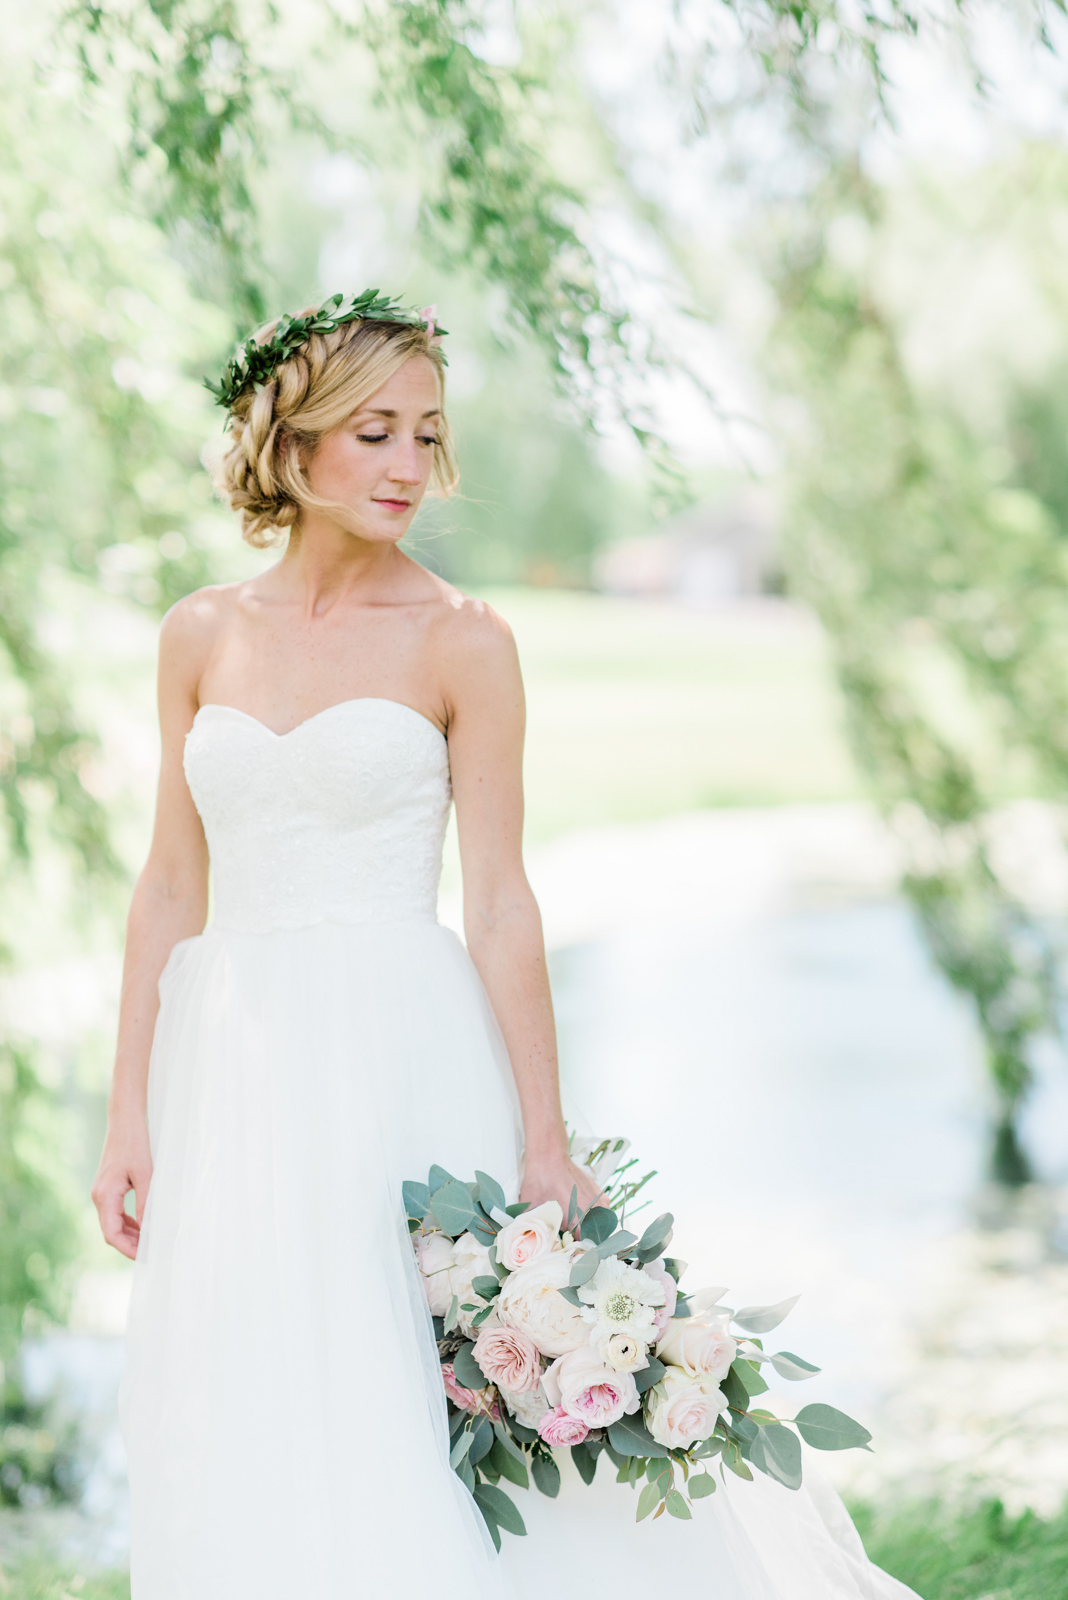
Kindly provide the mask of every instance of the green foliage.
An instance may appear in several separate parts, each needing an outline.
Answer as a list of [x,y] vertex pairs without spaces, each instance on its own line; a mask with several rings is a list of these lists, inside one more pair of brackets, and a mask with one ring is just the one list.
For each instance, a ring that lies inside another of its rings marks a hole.
[[[1007,470],[980,418],[914,371],[906,315],[890,309],[875,277],[887,199],[852,166],[833,170],[811,211],[817,225],[786,252],[779,281],[782,311],[777,338],[777,379],[802,399],[808,421],[796,461],[786,557],[792,587],[815,605],[833,641],[855,750],[896,823],[909,860],[904,882],[942,971],[974,1004],[999,1104],[992,1157],[993,1175],[1011,1184],[1030,1174],[1015,1135],[1015,1119],[1031,1078],[1029,1050],[1036,1033],[1059,1026],[1050,933],[1007,890],[992,861],[990,818],[1013,774],[1033,792],[1062,796],[1068,779],[1068,550],[1059,495],[1043,501],[1053,477],[1041,466],[1036,415],[1048,436],[1050,411],[1037,411],[1033,393],[1018,404]],[[862,264],[844,263],[833,242],[842,218],[866,244]],[[1064,191],[1064,162],[1046,165],[1039,204]]]
[[58,1422],[50,1405],[29,1405],[11,1380],[0,1386],[0,1505],[15,1507],[38,1503],[43,1499],[62,1502],[76,1500],[81,1486],[81,1474],[75,1454],[76,1430],[71,1420]]
[[76,1253],[78,1238],[71,1207],[56,1176],[58,1143],[49,1098],[37,1079],[28,1051],[0,1041],[0,1363],[9,1361],[18,1348],[28,1310],[48,1319],[61,1320],[66,1310],[66,1268]]
[[1018,1517],[1009,1516],[999,1500],[962,1510],[930,1503],[902,1507],[882,1514],[870,1506],[854,1506],[851,1511],[872,1560],[928,1600],[1056,1600],[1062,1600],[1068,1568],[1068,1508],[1047,1520],[1028,1510]]
[[120,1571],[82,1572],[50,1555],[37,1553],[3,1569],[6,1586],[1,1585],[6,1600],[70,1600],[74,1595],[79,1600],[130,1600],[129,1574]]

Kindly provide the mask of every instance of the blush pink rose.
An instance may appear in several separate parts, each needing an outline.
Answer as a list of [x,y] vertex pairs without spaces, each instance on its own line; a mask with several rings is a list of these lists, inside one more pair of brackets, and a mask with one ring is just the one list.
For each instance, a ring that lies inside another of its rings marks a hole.
[[473,1414],[483,1414],[499,1421],[499,1407],[492,1388],[475,1391],[465,1388],[456,1381],[452,1363],[442,1363],[441,1369],[446,1395],[459,1408]]
[[675,1319],[668,1325],[656,1348],[657,1357],[669,1365],[679,1367],[691,1376],[707,1377],[717,1384],[726,1375],[737,1353],[736,1342],[729,1332],[729,1317],[721,1313],[716,1315],[710,1313],[703,1317]]
[[560,1405],[550,1411],[545,1413],[538,1422],[537,1429],[539,1435],[545,1443],[553,1447],[568,1447],[583,1442],[589,1433],[588,1424],[569,1415]]
[[662,1337],[665,1329],[674,1315],[678,1294],[676,1281],[663,1265],[663,1257],[645,1265],[644,1272],[663,1287],[665,1296],[664,1304],[654,1310],[654,1326],[657,1339]]
[[532,1340],[520,1330],[504,1327],[483,1327],[474,1344],[473,1354],[489,1383],[498,1385],[512,1392],[525,1392],[538,1387],[541,1371],[539,1353]]
[[563,1218],[562,1208],[557,1201],[548,1201],[523,1213],[501,1229],[496,1238],[497,1261],[509,1271],[514,1271],[533,1262],[550,1253],[559,1244],[559,1232]]
[[572,1351],[553,1362],[543,1377],[543,1388],[550,1405],[561,1408],[571,1417],[585,1423],[589,1428],[610,1426],[624,1415],[638,1411],[641,1402],[632,1373],[609,1370],[592,1347],[586,1346]]

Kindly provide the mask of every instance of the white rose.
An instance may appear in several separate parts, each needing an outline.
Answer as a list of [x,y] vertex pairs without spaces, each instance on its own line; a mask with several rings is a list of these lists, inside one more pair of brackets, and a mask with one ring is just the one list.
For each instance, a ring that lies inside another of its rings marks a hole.
[[[473,1327],[473,1317],[486,1306],[471,1286],[475,1277],[495,1277],[489,1258],[488,1247],[479,1242],[471,1233],[464,1233],[453,1244],[454,1264],[448,1275],[452,1293],[456,1294],[459,1308],[457,1313],[459,1326],[466,1335],[473,1336],[478,1330]],[[496,1314],[492,1314],[478,1326],[497,1325]],[[462,1310],[465,1303],[475,1306],[473,1313]]]
[[576,1250],[555,1251],[513,1272],[505,1282],[496,1303],[500,1323],[526,1332],[543,1355],[554,1358],[588,1343],[589,1329],[579,1309],[557,1292],[567,1284]]
[[737,1353],[736,1342],[729,1332],[729,1317],[714,1317],[673,1319],[668,1323],[663,1337],[656,1346],[656,1356],[666,1363],[680,1368],[692,1376],[706,1377],[717,1383],[726,1375]]
[[418,1232],[414,1237],[418,1265],[423,1278],[431,1311],[434,1316],[444,1317],[448,1312],[453,1292],[450,1280],[450,1272],[456,1263],[452,1244],[448,1237],[440,1233],[422,1234]]
[[498,1386],[498,1392],[508,1410],[522,1425],[536,1430],[541,1417],[550,1409],[540,1384],[532,1391],[519,1393],[513,1392]]
[[677,1366],[668,1366],[663,1377],[653,1390],[647,1419],[649,1431],[658,1442],[670,1449],[685,1449],[697,1441],[708,1438],[714,1430],[718,1415],[729,1406],[720,1388],[708,1378],[694,1377]]
[[557,1246],[563,1215],[561,1206],[555,1201],[548,1201],[523,1213],[499,1231],[496,1241],[497,1260],[509,1271],[514,1271],[546,1255]]

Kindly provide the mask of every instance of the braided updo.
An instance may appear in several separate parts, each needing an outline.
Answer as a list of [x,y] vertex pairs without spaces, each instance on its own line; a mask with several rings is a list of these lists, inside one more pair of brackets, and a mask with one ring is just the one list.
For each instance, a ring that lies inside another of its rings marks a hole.
[[[326,333],[313,335],[275,369],[272,379],[257,390],[247,390],[234,401],[228,424],[233,443],[223,459],[218,478],[218,489],[241,514],[243,538],[259,549],[280,542],[286,530],[298,525],[303,507],[328,507],[312,493],[299,458],[361,408],[408,359],[423,355],[436,366],[443,392],[445,362],[427,327],[374,319],[349,322]],[[458,476],[447,420],[441,415],[430,480],[430,488],[446,496],[456,487]],[[255,335],[260,342],[270,341],[276,325],[273,321]]]

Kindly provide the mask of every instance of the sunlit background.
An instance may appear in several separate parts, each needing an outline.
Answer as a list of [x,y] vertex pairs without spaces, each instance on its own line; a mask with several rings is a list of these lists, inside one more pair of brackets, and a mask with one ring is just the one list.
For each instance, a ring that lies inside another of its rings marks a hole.
[[[696,1281],[730,1285],[733,1304],[802,1295],[783,1340],[825,1370],[802,1391],[861,1417],[875,1452],[823,1458],[877,1558],[931,1600],[1063,1600],[1068,1584],[1068,1082],[1062,1039],[1068,763],[1068,36],[1055,8],[1006,5],[866,16],[847,3],[685,0],[371,0],[352,4],[136,0],[96,7],[0,0],[0,1214],[0,1589],[20,1600],[127,1596],[125,1472],[114,1412],[130,1271],[98,1238],[87,1195],[104,1128],[126,896],[147,844],[157,760],[153,673],[159,615],[192,587],[254,574],[275,557],[245,549],[202,464],[218,449],[222,418],[200,383],[263,315],[371,286],[440,308],[463,494],[424,510],[406,544],[418,561],[496,605],[514,627],[528,684],[527,856],[547,930],[569,1119],[582,1131],[630,1136]],[[441,918],[460,927],[459,861],[449,835]]]

